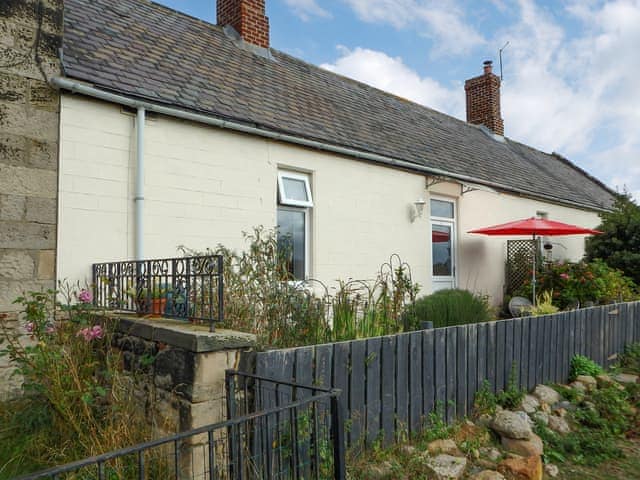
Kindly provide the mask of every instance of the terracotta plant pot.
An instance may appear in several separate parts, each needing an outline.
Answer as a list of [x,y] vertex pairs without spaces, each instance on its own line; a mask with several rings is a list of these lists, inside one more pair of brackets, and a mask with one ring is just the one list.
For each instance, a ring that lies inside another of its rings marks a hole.
[[156,299],[152,299],[152,314],[155,315],[162,316],[165,312],[167,299],[165,298],[160,298]]

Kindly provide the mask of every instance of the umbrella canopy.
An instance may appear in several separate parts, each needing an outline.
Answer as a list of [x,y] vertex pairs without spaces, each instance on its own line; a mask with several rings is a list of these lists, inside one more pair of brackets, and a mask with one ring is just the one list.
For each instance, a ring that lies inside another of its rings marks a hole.
[[553,236],[587,234],[600,234],[600,231],[581,227],[578,226],[550,220],[531,217],[526,219],[519,220],[498,225],[472,230],[468,233],[491,235],[515,235]]
[[[557,236],[587,234],[599,234],[604,233],[597,230],[589,229],[565,223],[532,217],[529,218],[469,231],[468,233],[481,234],[495,236],[505,236],[532,235],[535,242],[537,236]],[[534,249],[532,275],[532,287],[533,293],[532,304],[536,305],[536,249]]]

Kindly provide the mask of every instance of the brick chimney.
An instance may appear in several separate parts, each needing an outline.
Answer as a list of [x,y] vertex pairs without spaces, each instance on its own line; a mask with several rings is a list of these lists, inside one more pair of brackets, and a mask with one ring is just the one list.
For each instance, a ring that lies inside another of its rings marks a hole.
[[499,77],[492,73],[492,61],[484,61],[484,74],[465,81],[467,123],[478,124],[484,125],[496,134],[500,135],[504,135],[504,123],[501,117],[500,96],[500,87],[501,81]]
[[240,35],[246,42],[265,48],[269,48],[269,21],[265,14],[265,0],[217,0],[217,24],[221,26],[231,25]]

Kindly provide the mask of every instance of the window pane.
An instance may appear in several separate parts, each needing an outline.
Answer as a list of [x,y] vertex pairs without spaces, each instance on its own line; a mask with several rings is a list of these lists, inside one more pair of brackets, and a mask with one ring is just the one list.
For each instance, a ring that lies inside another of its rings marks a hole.
[[303,180],[285,177],[282,178],[284,191],[286,199],[290,200],[303,201],[305,202],[309,200],[307,194],[306,186],[306,182]]
[[445,201],[437,200],[430,200],[431,214],[432,217],[450,218],[454,218],[454,212],[453,203]]
[[286,263],[288,271],[295,280],[304,280],[305,276],[305,212],[280,208],[278,211],[278,247],[280,258],[283,258]]
[[452,250],[451,227],[442,225],[432,225],[432,250],[433,272],[433,276],[452,276]]

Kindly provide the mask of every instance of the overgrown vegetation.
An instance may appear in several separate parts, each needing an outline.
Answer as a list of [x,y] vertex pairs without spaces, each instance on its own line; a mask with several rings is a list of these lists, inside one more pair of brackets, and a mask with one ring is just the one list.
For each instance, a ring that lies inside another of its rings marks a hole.
[[480,387],[475,394],[474,401],[474,416],[487,415],[493,415],[496,411],[497,407],[499,406],[505,409],[516,409],[521,403],[526,393],[524,389],[520,388],[517,379],[517,373],[516,366],[514,363],[511,370],[506,388],[494,394],[489,381],[485,379]]
[[[353,339],[397,333],[405,329],[400,317],[407,304],[413,303],[419,290],[419,286],[412,281],[410,268],[395,255],[387,262],[382,265],[372,281],[357,280],[339,281],[337,289],[333,292],[324,284],[316,280],[309,280],[303,283],[293,281],[282,258],[283,252],[278,248],[276,231],[259,227],[243,235],[249,247],[240,252],[219,245],[205,253],[222,255],[224,259],[225,277],[224,299],[225,303],[225,327],[257,334],[259,343],[271,347],[286,347]],[[202,254],[181,246],[183,253],[191,255]]]
[[493,316],[486,297],[476,295],[466,290],[454,289],[446,289],[420,298],[410,305],[403,316],[405,324],[415,330],[421,328],[422,322],[431,321],[435,328],[484,322],[492,320]]
[[596,363],[592,360],[582,355],[576,355],[571,359],[570,370],[570,375],[569,377],[571,381],[574,381],[578,376],[583,375],[596,376],[600,374],[604,371],[601,366]]
[[536,304],[525,308],[527,314],[533,316],[537,316],[548,315],[556,313],[559,311],[559,308],[553,304],[553,291],[546,291],[541,295],[537,297]]
[[[595,260],[591,262],[580,262],[576,263],[566,262],[553,263],[546,266],[539,274],[537,280],[537,290],[551,296],[552,304],[562,309],[582,307],[592,304],[605,304],[615,302],[635,300],[638,296],[638,289],[632,280],[624,275],[622,271],[612,268],[601,260]],[[531,299],[532,291],[531,283],[528,279],[516,294]]]
[[[131,409],[133,403],[130,378],[121,371],[121,358],[119,352],[111,348],[112,328],[98,320],[91,306],[91,293],[87,290],[79,290],[67,287],[62,292],[67,300],[64,305],[59,305],[56,317],[56,292],[31,292],[15,300],[22,308],[22,332],[10,330],[1,322],[0,353],[10,359],[24,378],[24,397],[0,404],[0,478],[5,478],[108,451],[148,439],[149,432],[143,410]],[[116,462],[112,467],[116,470],[125,466]]]
[[587,239],[586,248],[586,256],[588,260],[601,259],[611,267],[619,270],[632,279],[635,283],[640,285],[640,207],[627,192],[619,195],[615,203],[612,211],[600,213],[602,222],[598,229],[605,233]]

